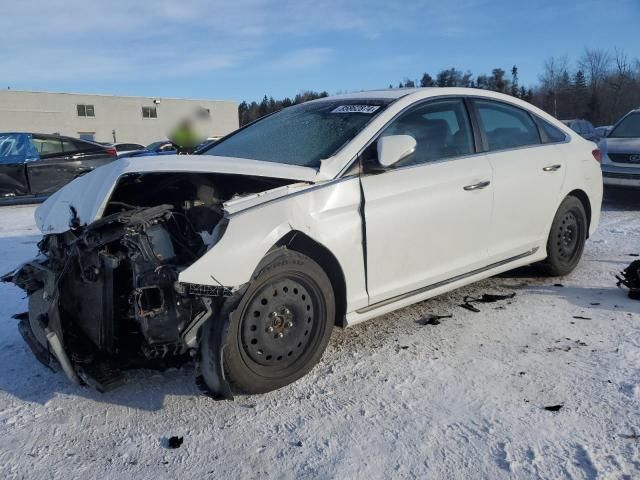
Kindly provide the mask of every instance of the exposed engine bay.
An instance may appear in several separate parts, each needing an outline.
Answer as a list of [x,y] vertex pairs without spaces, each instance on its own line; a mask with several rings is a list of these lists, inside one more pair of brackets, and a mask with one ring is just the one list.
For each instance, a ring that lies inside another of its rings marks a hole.
[[217,288],[177,283],[178,274],[201,257],[223,235],[226,223],[222,204],[234,197],[261,192],[292,183],[288,180],[221,174],[186,173],[163,173],[128,174],[121,178],[108,201],[102,218],[88,225],[81,225],[70,208],[70,229],[63,233],[45,235],[38,245],[40,252],[38,257],[2,279],[16,284],[28,293],[29,312],[20,316],[20,331],[35,354],[47,367],[61,366],[70,379],[106,391],[121,383],[123,369],[140,367],[161,368],[191,360],[197,353],[200,329],[206,320],[216,315],[233,292],[221,286]]

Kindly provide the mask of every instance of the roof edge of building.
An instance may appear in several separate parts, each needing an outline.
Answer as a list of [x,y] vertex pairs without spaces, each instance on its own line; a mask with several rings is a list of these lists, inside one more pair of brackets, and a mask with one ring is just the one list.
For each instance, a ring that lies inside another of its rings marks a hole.
[[26,90],[6,89],[8,90],[0,90],[0,93],[3,92],[30,93],[35,94],[58,95],[83,96],[108,97],[115,98],[124,98],[158,100],[196,101],[205,102],[217,102],[232,103],[236,105],[240,103],[234,100],[220,99],[186,98],[182,97],[149,96],[129,95],[106,94],[94,93],[64,92],[46,91]]

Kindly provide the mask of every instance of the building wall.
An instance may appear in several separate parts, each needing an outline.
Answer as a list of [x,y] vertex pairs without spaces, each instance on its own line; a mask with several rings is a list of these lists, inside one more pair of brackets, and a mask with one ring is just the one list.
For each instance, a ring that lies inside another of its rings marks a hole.
[[[38,133],[58,133],[78,138],[81,133],[95,133],[95,141],[114,142],[113,131],[115,130],[116,141],[146,144],[166,138],[179,121],[187,117],[193,118],[196,110],[200,108],[209,109],[211,117],[197,122],[198,129],[203,136],[209,137],[222,136],[238,128],[238,118],[237,103],[229,101],[207,100],[167,99],[160,97],[121,97],[117,96],[35,92],[0,90],[0,131],[20,131]],[[95,117],[79,117],[77,111],[77,104],[94,105]],[[142,106],[157,106],[157,118],[142,118]],[[154,105],[154,99],[160,103]]]

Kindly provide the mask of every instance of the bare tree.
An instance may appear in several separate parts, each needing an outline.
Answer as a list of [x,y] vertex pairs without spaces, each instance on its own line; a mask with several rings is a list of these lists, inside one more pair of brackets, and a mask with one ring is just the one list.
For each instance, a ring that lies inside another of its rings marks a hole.
[[542,89],[548,99],[547,103],[551,104],[546,106],[552,111],[553,115],[557,117],[558,113],[558,94],[568,74],[569,64],[567,56],[551,57],[545,61],[543,73],[539,77]]
[[587,74],[587,78],[592,91],[596,92],[602,84],[609,70],[611,63],[611,55],[606,50],[585,48],[585,50],[578,63],[580,68]]
[[612,98],[610,102],[610,110],[617,113],[619,104],[622,96],[624,96],[626,87],[630,85],[633,79],[631,65],[626,54],[617,48],[615,48],[614,53],[615,72],[610,75],[609,84],[612,91]]

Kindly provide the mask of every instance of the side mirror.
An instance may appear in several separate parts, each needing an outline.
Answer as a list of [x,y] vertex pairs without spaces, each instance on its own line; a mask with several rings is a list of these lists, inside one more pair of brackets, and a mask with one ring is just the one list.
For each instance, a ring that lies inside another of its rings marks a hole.
[[380,138],[377,143],[377,148],[378,162],[384,167],[389,167],[397,163],[413,153],[415,151],[417,143],[415,139],[409,135],[393,135]]

